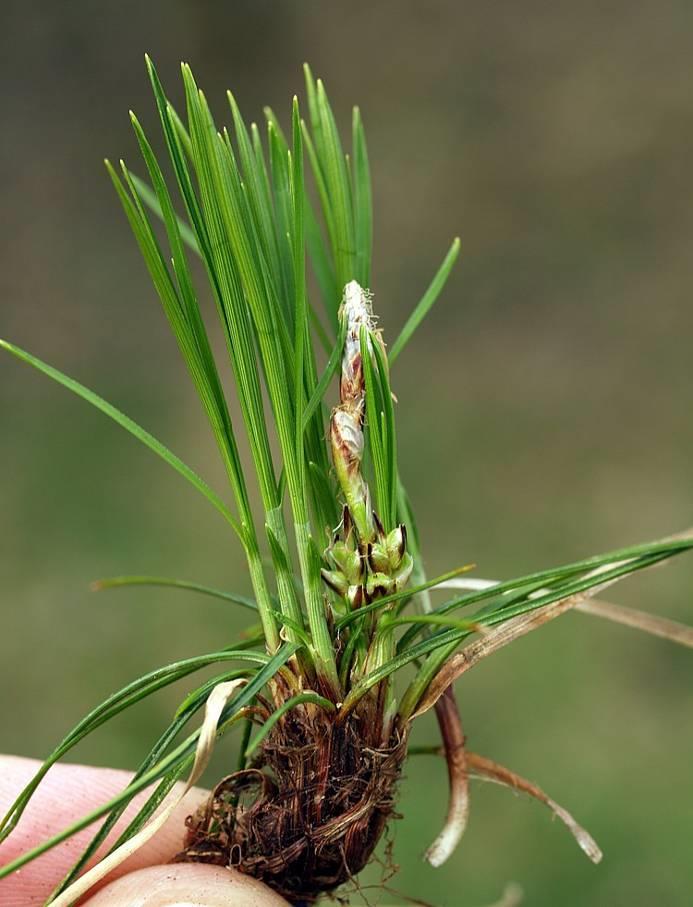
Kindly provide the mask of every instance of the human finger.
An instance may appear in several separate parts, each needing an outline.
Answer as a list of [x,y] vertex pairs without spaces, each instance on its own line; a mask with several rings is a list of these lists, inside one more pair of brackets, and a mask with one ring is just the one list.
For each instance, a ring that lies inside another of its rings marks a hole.
[[[51,768],[29,803],[16,828],[0,846],[0,866],[5,865],[110,799],[127,786],[132,777],[131,773],[115,769],[63,764]],[[5,907],[31,907],[42,904],[68,871],[100,825],[96,822],[11,875],[0,881],[0,903]],[[192,814],[207,795],[203,790],[195,788],[188,793],[169,820],[157,834],[118,868],[109,879],[146,866],[167,863],[183,848],[186,815]],[[31,779],[40,766],[38,761],[14,756],[0,756],[0,816],[8,810],[18,794]],[[150,791],[144,791],[133,799],[92,862],[97,862],[136,813]]]
[[206,864],[180,863],[163,866],[151,866],[126,875],[109,884],[84,903],[83,907],[183,907],[269,907],[289,907],[288,902],[257,880],[238,871]]

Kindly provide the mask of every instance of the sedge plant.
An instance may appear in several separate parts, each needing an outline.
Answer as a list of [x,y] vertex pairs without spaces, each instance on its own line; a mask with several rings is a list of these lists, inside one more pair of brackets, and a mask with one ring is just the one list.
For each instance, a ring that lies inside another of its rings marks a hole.
[[[425,749],[445,756],[450,782],[448,815],[441,833],[425,854],[434,866],[450,857],[466,825],[470,774],[491,778],[539,798],[565,822],[589,857],[598,862],[601,852],[588,834],[546,794],[508,769],[467,749],[451,684],[469,668],[511,641],[575,607],[693,646],[691,629],[593,598],[622,578],[670,559],[693,547],[690,533],[614,551],[498,583],[464,578],[472,564],[428,579],[413,510],[398,469],[394,384],[396,363],[441,292],[460,250],[455,239],[431,283],[392,343],[376,321],[371,293],[372,200],[366,140],[359,110],[354,110],[348,155],[323,86],[306,67],[306,118],[294,97],[288,131],[268,108],[263,129],[245,123],[233,94],[228,94],[230,128],[218,128],[187,64],[182,67],[186,109],[179,114],[167,99],[152,62],[146,62],[166,148],[168,180],[136,115],[130,114],[142,157],[139,177],[124,163],[106,166],[192,380],[227,474],[229,502],[152,435],[95,393],[11,343],[0,341],[2,348],[70,390],[111,418],[187,480],[220,513],[220,529],[236,539],[245,554],[252,597],[161,576],[125,576],[99,582],[100,589],[153,583],[218,597],[249,612],[253,627],[239,642],[156,669],[127,684],[79,721],[56,747],[0,823],[0,840],[12,832],[46,772],[86,736],[156,691],[212,665],[217,673],[189,694],[147,752],[128,787],[102,807],[0,870],[2,878],[96,820],[102,825],[48,903],[68,904],[89,887],[94,877],[82,871],[137,792],[153,788],[144,805],[113,845],[101,874],[153,829],[176,780],[198,778],[216,738],[237,727],[241,738],[240,761],[213,790],[206,806],[189,819],[180,858],[234,866],[265,881],[293,903],[310,903],[339,887],[366,866],[393,813],[413,720],[433,707],[440,727],[441,743]],[[240,417],[232,418],[223,383],[230,367],[240,405]],[[207,331],[217,319],[226,353],[215,357]],[[448,599],[433,606],[432,589],[452,590]],[[190,723],[206,707],[203,725],[191,731]],[[251,471],[238,451],[248,448]]]

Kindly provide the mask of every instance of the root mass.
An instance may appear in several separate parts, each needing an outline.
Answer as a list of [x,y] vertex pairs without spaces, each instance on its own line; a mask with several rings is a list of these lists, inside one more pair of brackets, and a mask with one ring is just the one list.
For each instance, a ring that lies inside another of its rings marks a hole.
[[214,789],[206,805],[188,819],[186,845],[178,860],[230,865],[261,880],[292,902],[314,902],[320,894],[332,891],[351,879],[368,863],[389,819],[394,817],[395,790],[406,751],[408,728],[395,730],[387,746],[381,746],[378,710],[372,706],[348,717],[342,724],[317,707],[299,707],[284,716],[268,736],[258,757],[246,769],[227,776]]

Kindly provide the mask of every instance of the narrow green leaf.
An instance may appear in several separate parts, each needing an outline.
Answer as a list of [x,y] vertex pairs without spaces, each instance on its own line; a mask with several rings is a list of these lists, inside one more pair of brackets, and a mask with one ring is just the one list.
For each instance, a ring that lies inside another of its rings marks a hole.
[[195,657],[161,667],[128,684],[91,711],[72,729],[43,763],[33,778],[20,793],[0,823],[0,841],[4,839],[16,825],[32,795],[49,769],[83,739],[111,718],[155,692],[210,664],[237,659],[266,665],[270,659],[263,653],[246,651],[236,648]]
[[[204,703],[208,695],[216,684],[241,677],[245,673],[236,670],[218,675],[208,680],[185,700],[177,710],[173,720],[160,737],[138,768],[132,780],[136,780],[157,763],[184,726]],[[156,788],[108,851],[110,853],[135,834],[155,811],[176,782],[185,774],[192,762],[192,756],[176,766],[164,776]],[[52,893],[51,898],[57,897],[80,873],[106,839],[109,833],[128,806],[128,802],[123,802],[109,813],[105,820],[60,883]]]
[[387,471],[385,492],[387,496],[388,508],[384,511],[387,521],[386,528],[392,529],[396,523],[398,480],[395,419],[393,404],[393,396],[390,384],[388,363],[384,352],[376,337],[371,334],[371,346],[376,363],[382,409],[381,416],[381,430]]
[[349,176],[342,146],[333,113],[321,80],[317,80],[316,87],[319,128],[315,136],[316,149],[327,193],[322,195],[323,201],[326,199],[332,225],[331,238],[338,284],[344,286],[355,277],[355,252],[354,223]]
[[[129,175],[136,189],[139,196],[149,209],[158,217],[163,221],[164,219],[162,209],[156,194],[149,185],[132,171],[128,170]],[[190,227],[179,215],[176,215],[177,223],[181,238],[188,248],[199,256],[201,254],[194,231]]]
[[448,580],[456,577],[473,569],[476,564],[468,564],[436,577],[427,580],[418,585],[412,586],[378,599],[370,604],[350,612],[336,622],[336,629],[340,630],[368,614],[378,610],[391,603],[411,598]]
[[192,591],[234,603],[251,610],[257,611],[257,605],[251,598],[235,593],[231,593],[189,581],[173,578],[143,575],[129,575],[101,579],[93,582],[91,587],[93,591],[136,586],[152,586],[174,588]]
[[[491,627],[571,596],[580,594],[604,582],[617,580],[666,560],[680,553],[683,549],[652,553],[658,546],[652,545],[648,553],[629,561],[617,560],[611,569],[603,569],[595,575],[591,572],[576,579],[570,579],[554,587],[542,595],[528,593],[526,599],[511,607],[501,606],[494,612],[485,609],[471,619],[481,619],[485,625]],[[416,676],[405,693],[400,706],[403,714],[410,714],[439,670],[461,641],[453,631],[436,634],[428,640],[434,643],[428,658],[419,669]],[[399,651],[413,653],[421,644],[416,644],[407,649]],[[404,636],[399,644],[404,643]]]
[[305,483],[306,462],[305,457],[303,413],[304,409],[306,363],[305,350],[306,342],[309,337],[309,324],[307,318],[307,306],[305,272],[304,221],[304,186],[303,151],[299,110],[297,98],[294,97],[292,112],[292,133],[293,145],[290,157],[290,182],[292,205],[292,243],[295,296],[294,315],[294,356],[295,378],[294,398],[295,420],[295,442],[300,482]]
[[86,401],[106,415],[135,437],[181,475],[207,499],[222,515],[242,539],[240,527],[223,501],[195,472],[152,435],[108,402],[73,379],[13,344],[0,339],[0,347],[8,351],[17,358],[33,367]]
[[372,194],[370,173],[365,135],[359,109],[355,107],[353,111],[352,126],[353,170],[353,193],[355,232],[356,266],[355,278],[362,287],[368,287],[370,283],[373,225]]
[[388,356],[389,362],[393,364],[441,293],[460,251],[460,243],[459,238],[455,238],[444,260],[425,293],[411,314],[391,348]]
[[432,626],[450,627],[472,633],[482,628],[484,624],[478,621],[470,620],[458,620],[439,615],[425,614],[427,615],[416,615],[401,617],[391,617],[387,616],[378,624],[378,633],[390,631],[394,627],[412,624],[424,626]]
[[[312,269],[315,275],[322,298],[323,307],[330,321],[333,331],[338,327],[338,314],[342,296],[342,290],[338,284],[336,275],[317,219],[310,202],[306,198],[305,217],[306,244]],[[321,341],[325,347],[324,339],[320,336]]]
[[[122,804],[130,802],[134,796],[178,766],[193,754],[199,733],[199,729],[190,735],[151,768],[129,784],[124,790],[104,804],[70,825],[62,831],[22,854],[0,868],[0,879],[9,875],[49,850],[60,844]],[[297,647],[292,644],[285,644],[254,677],[249,683],[242,688],[224,710],[220,725],[251,701],[264,686],[291,657],[295,652]]]
[[360,348],[365,380],[366,418],[366,435],[373,465],[375,477],[374,489],[377,511],[387,530],[392,530],[393,518],[390,511],[389,479],[392,474],[392,465],[389,461],[390,447],[384,433],[384,424],[381,418],[383,410],[383,396],[372,361],[373,347],[377,342],[363,325],[360,332]]
[[[693,540],[687,540],[683,546],[679,543],[672,543],[668,549],[652,544],[648,553],[642,553],[638,559],[623,563],[620,558],[613,568],[575,581],[567,582],[543,596],[530,599],[522,604],[508,609],[501,609],[496,613],[483,615],[483,625],[493,626],[571,595],[577,594],[607,581],[627,576],[670,558],[693,547]],[[409,663],[437,650],[444,650],[446,657],[469,635],[470,631],[458,630],[447,630],[436,634],[400,652],[391,660],[366,676],[349,694],[344,703],[344,708],[347,712],[368,689]],[[425,664],[421,671],[427,670]],[[476,614],[470,620],[475,621]],[[412,684],[417,684],[416,677]],[[421,696],[425,687],[420,690]]]
[[303,426],[304,430],[310,420],[317,411],[329,385],[336,373],[340,364],[345,342],[347,326],[346,319],[341,318],[339,328],[339,335],[330,355],[328,362],[311,398],[304,409],[303,416]]

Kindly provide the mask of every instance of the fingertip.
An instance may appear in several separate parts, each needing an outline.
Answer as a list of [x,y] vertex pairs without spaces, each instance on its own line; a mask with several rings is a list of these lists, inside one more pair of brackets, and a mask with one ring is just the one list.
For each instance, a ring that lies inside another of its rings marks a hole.
[[113,881],[84,903],[82,907],[289,907],[288,902],[258,880],[232,869],[197,863],[180,863],[154,866],[138,870]]
[[[128,785],[132,777],[131,773],[118,770],[58,763],[51,768],[29,803],[16,828],[8,838],[0,844],[0,865],[4,865],[106,802]],[[42,904],[82,852],[98,828],[96,823],[54,848],[20,870],[0,881],[0,906],[5,907],[28,907]],[[157,834],[115,871],[118,876],[151,865],[165,864],[181,850],[184,844],[186,816],[194,812],[209,794],[194,787],[186,796],[171,818]],[[38,762],[20,757],[0,756],[0,817],[5,812],[21,790],[34,776],[40,766]],[[131,803],[90,865],[103,855],[143,804],[150,790],[137,796]]]

